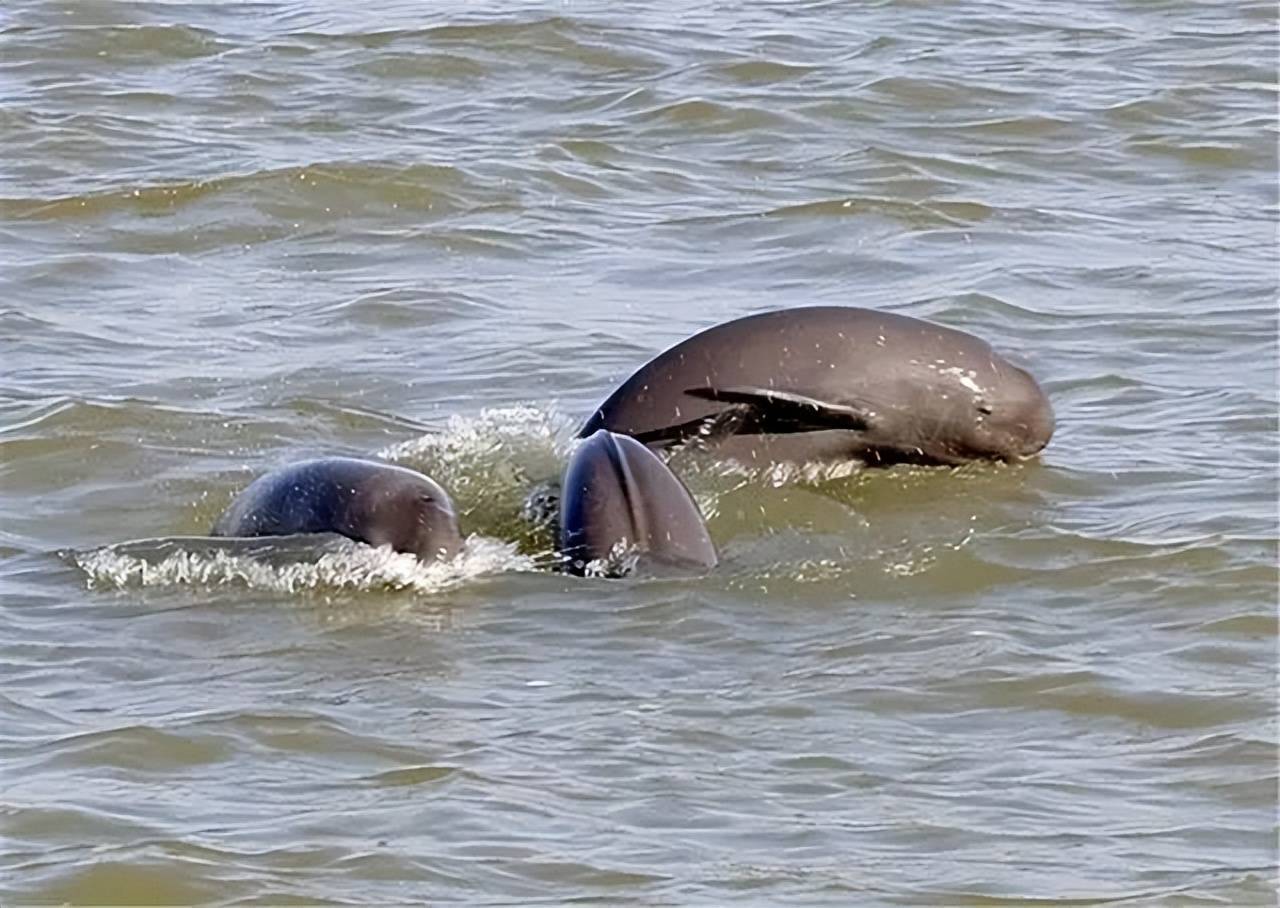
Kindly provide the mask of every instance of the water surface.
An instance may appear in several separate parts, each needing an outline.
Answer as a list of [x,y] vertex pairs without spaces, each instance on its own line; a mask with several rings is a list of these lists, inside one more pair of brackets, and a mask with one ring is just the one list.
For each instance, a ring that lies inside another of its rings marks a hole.
[[[0,749],[0,893],[9,903],[250,903],[1015,904],[1274,904],[1276,849],[1276,26],[1274,5],[1260,2],[627,4],[18,2],[0,11]],[[1041,462],[1011,467],[746,473],[708,462],[678,465],[705,510],[724,564],[706,578],[577,580],[545,571],[547,540],[520,520],[524,493],[560,471],[578,422],[632,368],[695,330],[741,314],[804,304],[856,304],[916,315],[977,333],[1043,379],[1060,425]],[[473,539],[458,564],[432,567],[352,544],[230,548],[198,539],[238,489],[267,468],[317,454],[382,455],[429,471],[453,491]]]

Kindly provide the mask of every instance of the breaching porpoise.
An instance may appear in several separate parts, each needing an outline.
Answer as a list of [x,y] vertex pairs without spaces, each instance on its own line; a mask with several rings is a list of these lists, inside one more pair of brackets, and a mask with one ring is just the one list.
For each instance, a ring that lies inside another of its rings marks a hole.
[[825,306],[788,309],[747,316],[709,328],[658,355],[618,387],[581,427],[579,438],[603,429],[631,436],[655,450],[696,441],[729,458],[747,462],[861,460],[871,464],[911,463],[952,464],[984,459],[1014,461],[1034,456],[1046,446],[1055,428],[1052,406],[1033,376],[996,353],[987,342],[964,332],[912,317],[862,308]]

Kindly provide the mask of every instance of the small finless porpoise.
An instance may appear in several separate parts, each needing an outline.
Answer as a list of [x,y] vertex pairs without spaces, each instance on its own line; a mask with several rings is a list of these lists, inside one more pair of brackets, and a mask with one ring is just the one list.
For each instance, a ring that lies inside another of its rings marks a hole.
[[610,559],[623,552],[638,555],[638,563],[681,569],[709,569],[717,565],[717,556],[698,506],[684,485],[654,453],[630,437],[601,430],[594,433],[577,448],[567,466],[561,486],[559,545],[566,572],[582,575],[591,563],[608,565]]
[[452,558],[463,548],[452,501],[442,487],[426,476],[408,468],[372,461],[335,457],[297,463],[268,473],[254,481],[234,499],[213,527],[212,536],[249,537],[331,532],[374,546],[389,545],[394,551],[412,554],[424,561]]
[[985,341],[964,332],[911,317],[856,307],[805,307],[748,316],[709,328],[658,355],[618,387],[583,425],[578,437],[587,437],[601,429],[629,435],[656,450],[696,440],[725,457],[747,462],[860,460],[870,464],[956,464],[972,460],[1021,460],[1039,453],[1049,441],[1055,426],[1052,404],[1033,377],[995,352]]

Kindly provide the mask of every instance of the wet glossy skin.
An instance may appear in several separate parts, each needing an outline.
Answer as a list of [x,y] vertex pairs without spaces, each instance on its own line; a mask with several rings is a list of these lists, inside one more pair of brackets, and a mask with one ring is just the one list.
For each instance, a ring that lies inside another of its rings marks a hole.
[[691,569],[710,569],[718,560],[699,509],[686,488],[656,455],[630,437],[598,430],[576,450],[566,469],[561,495],[560,546],[569,573],[583,573],[589,563],[606,561],[623,549],[639,555],[645,565]]
[[902,462],[952,464],[981,459],[1014,460],[1033,456],[1046,446],[1055,428],[1052,406],[1034,378],[972,335],[911,317],[852,307],[805,307],[749,316],[709,328],[664,352],[637,371],[602,403],[579,432],[584,437],[601,428],[633,436],[656,449],[700,439],[723,455],[742,460],[801,461],[859,459],[872,464]]
[[454,557],[463,547],[453,505],[446,492],[432,480],[416,471],[383,463],[346,458],[329,458],[290,465],[262,476],[241,492],[216,522],[212,536],[262,536],[333,532],[374,546],[389,545],[396,551],[413,554],[425,561]]

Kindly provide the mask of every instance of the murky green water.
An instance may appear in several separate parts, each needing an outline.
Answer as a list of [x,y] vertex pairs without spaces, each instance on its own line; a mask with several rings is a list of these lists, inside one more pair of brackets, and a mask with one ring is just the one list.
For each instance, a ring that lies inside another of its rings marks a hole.
[[[663,904],[1274,904],[1276,825],[1276,18],[1270,2],[627,4],[15,2],[0,11],[0,893],[6,903],[575,902]],[[1041,377],[1057,406],[1060,430],[1039,465],[809,475],[684,464],[724,562],[705,579],[580,581],[542,571],[545,542],[518,517],[525,490],[558,472],[578,420],[645,358],[697,329],[751,311],[813,303],[867,304],[978,332]],[[381,453],[432,472],[463,504],[471,549],[457,565],[432,568],[356,545],[242,550],[194,541],[253,474],[309,455]]]

